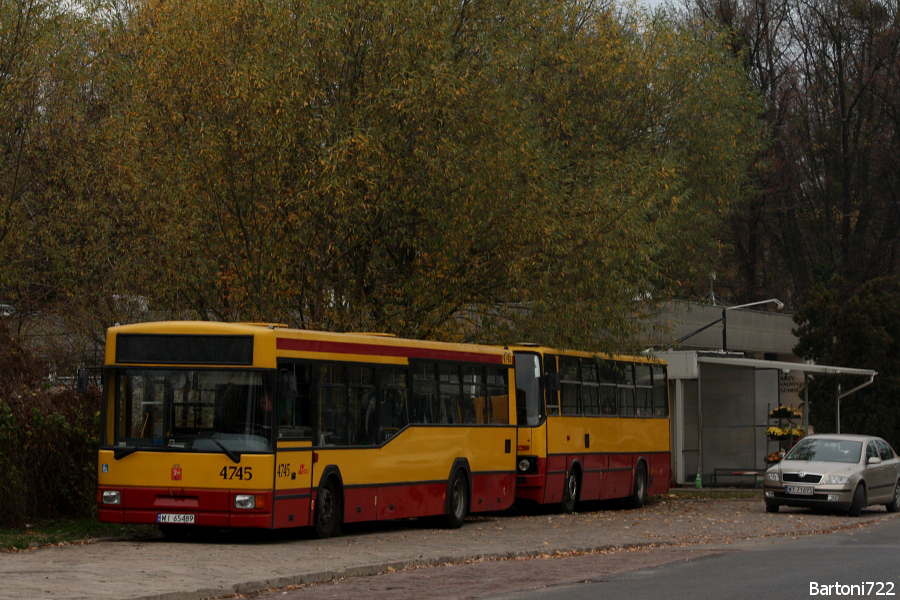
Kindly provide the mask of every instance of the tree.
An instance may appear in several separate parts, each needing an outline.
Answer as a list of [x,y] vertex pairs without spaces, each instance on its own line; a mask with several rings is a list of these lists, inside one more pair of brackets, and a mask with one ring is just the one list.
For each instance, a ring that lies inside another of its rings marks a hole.
[[[890,441],[895,448],[900,442],[900,405],[895,401],[900,391],[900,311],[896,300],[900,292],[900,276],[889,276],[873,279],[860,286],[846,302],[840,298],[841,282],[835,281],[814,287],[809,299],[795,317],[799,342],[795,351],[800,356],[821,363],[876,370],[878,374],[873,384],[845,399],[841,405],[841,428],[844,433],[862,433],[881,436]],[[835,381],[831,378],[815,381],[810,390],[812,408],[810,419],[818,432],[834,431],[835,422]],[[847,379],[839,381],[845,390],[861,382]]]
[[[896,73],[900,35],[897,0],[841,0],[786,2],[779,0],[703,0],[690,4],[695,12],[728,28],[732,36],[734,48],[744,59],[749,76],[768,102],[764,116],[772,142],[758,161],[758,191],[754,200],[738,211],[726,239],[733,251],[726,259],[738,262],[740,271],[731,278],[732,286],[747,299],[754,294],[783,295],[786,288],[800,302],[810,285],[836,274],[846,286],[845,295],[872,277],[898,272],[897,131],[890,107],[897,103]],[[763,279],[760,272],[775,275]]]
[[[289,2],[188,2],[138,5],[125,34],[132,96],[121,105],[120,120],[134,149],[123,152],[131,163],[134,208],[143,227],[135,238],[133,290],[170,309],[190,310],[204,318],[278,320],[307,327],[386,330],[411,336],[504,339],[512,335],[583,345],[623,343],[647,297],[665,298],[702,268],[702,261],[684,260],[728,211],[730,200],[741,192],[745,163],[756,142],[753,97],[738,76],[740,71],[713,34],[679,28],[667,21],[617,23],[608,9],[582,4],[465,2],[431,6],[370,0],[299,7]],[[526,318],[510,307],[528,306]]]

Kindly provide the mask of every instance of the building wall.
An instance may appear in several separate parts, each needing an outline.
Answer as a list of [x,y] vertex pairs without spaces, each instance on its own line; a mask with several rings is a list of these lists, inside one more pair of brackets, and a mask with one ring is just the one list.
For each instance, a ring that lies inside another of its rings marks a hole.
[[[762,306],[751,309],[738,309],[726,311],[726,337],[728,351],[741,351],[749,356],[777,355],[780,360],[797,360],[792,353],[798,341],[793,332],[793,316],[782,312],[773,312]],[[721,319],[723,307],[679,302],[669,304],[656,320],[657,327],[646,329],[643,347],[663,348],[688,335],[675,349],[710,351],[721,350],[723,342],[723,327],[721,323],[717,323],[698,333],[695,332]],[[663,329],[669,329],[669,333],[664,333]]]
[[703,365],[700,370],[700,416],[702,423],[702,468],[704,483],[717,467],[736,469],[753,468],[756,463],[755,414],[756,383],[753,369],[715,365]]

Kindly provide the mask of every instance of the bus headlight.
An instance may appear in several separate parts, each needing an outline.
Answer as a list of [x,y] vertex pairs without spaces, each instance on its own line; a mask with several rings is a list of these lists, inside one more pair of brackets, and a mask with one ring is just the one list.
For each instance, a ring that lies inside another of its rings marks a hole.
[[121,504],[121,495],[120,491],[104,490],[102,493],[101,500],[103,504],[116,505]]
[[256,496],[247,494],[236,494],[234,501],[234,505],[236,509],[256,509]]
[[519,474],[530,474],[537,473],[537,460],[532,457],[521,457],[518,462],[517,467]]

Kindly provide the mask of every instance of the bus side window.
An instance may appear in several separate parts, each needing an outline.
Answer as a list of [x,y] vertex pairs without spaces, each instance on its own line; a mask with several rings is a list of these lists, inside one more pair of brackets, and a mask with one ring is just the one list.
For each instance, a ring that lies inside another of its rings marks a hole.
[[653,396],[654,416],[659,417],[668,417],[668,399],[667,372],[665,366],[653,366]]
[[376,443],[374,428],[375,396],[375,381],[373,368],[350,365],[347,367],[349,384],[348,415],[348,426],[349,430],[348,443],[352,445],[368,445]]
[[437,390],[437,377],[435,365],[430,363],[416,363],[412,365],[413,390],[412,403],[409,409],[409,418],[412,423],[437,423],[440,419],[435,420],[434,415],[440,415]]
[[439,379],[440,423],[445,424],[455,424],[459,423],[459,404],[461,393],[461,384],[459,372],[459,366],[455,364],[439,365]]
[[349,445],[348,410],[348,389],[343,365],[337,364],[319,365],[318,381],[319,387],[319,419],[317,432],[319,445],[338,446]]
[[407,407],[407,393],[406,374],[404,369],[385,369],[380,376],[379,404],[377,408],[379,423],[379,432],[380,442],[384,442],[395,435],[408,424]]
[[280,372],[279,385],[279,399],[277,405],[277,422],[279,426],[293,426],[298,424],[297,405],[297,379],[296,374],[283,368]]
[[507,382],[508,378],[508,369],[504,369],[488,367],[487,372],[487,396],[485,410],[485,423],[509,424],[509,398]]
[[562,356],[559,359],[559,371],[561,382],[561,414],[573,416],[581,414],[580,404],[581,400],[581,379],[579,371],[579,359],[574,357]]
[[617,368],[622,376],[618,387],[619,395],[619,415],[632,417],[636,415],[635,398],[635,385],[633,365],[625,363],[617,363]]
[[306,364],[289,364],[280,369],[279,393],[280,397],[277,407],[277,416],[279,428],[278,433],[278,438],[309,438],[312,434],[312,422],[311,366]]
[[547,414],[551,416],[559,415],[559,402],[560,380],[559,374],[557,371],[556,356],[548,355],[544,359],[545,367],[546,393]]

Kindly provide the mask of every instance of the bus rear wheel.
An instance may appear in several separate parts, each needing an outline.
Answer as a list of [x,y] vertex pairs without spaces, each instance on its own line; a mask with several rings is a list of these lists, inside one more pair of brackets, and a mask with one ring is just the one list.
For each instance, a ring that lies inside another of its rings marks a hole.
[[648,481],[646,464],[641,461],[636,469],[632,495],[628,497],[626,503],[629,508],[641,508],[645,503],[647,495],[647,485]]
[[578,474],[574,468],[570,468],[565,481],[561,505],[563,513],[570,513],[574,512],[576,502],[578,498],[579,484]]
[[340,535],[341,500],[335,485],[333,479],[329,479],[321,485],[317,497],[315,511],[315,532],[317,537],[323,539]]
[[465,473],[462,469],[458,469],[454,474],[451,481],[448,492],[447,505],[447,511],[443,520],[445,527],[449,529],[456,529],[461,527],[468,514],[468,485]]

